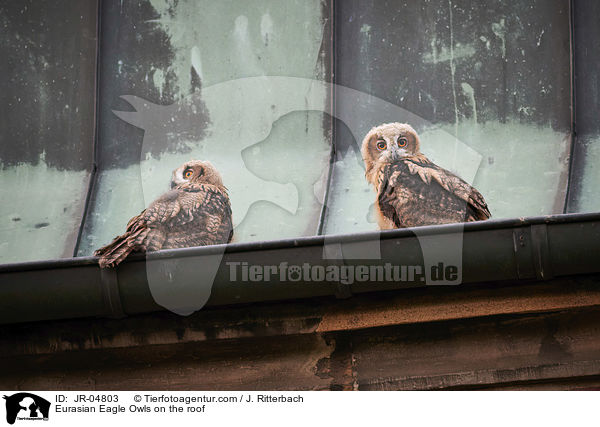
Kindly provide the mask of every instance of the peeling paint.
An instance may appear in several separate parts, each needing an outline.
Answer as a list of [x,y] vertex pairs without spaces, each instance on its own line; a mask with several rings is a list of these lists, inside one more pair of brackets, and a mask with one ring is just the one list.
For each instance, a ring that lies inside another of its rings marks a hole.
[[501,41],[501,46],[502,58],[505,59],[506,57],[506,31],[505,20],[503,17],[498,23],[492,23],[491,27],[493,32]]
[[480,36],[480,40],[485,44],[487,50],[490,50],[491,46],[490,40],[485,37],[486,36],[482,36],[484,35]]
[[538,37],[537,44],[535,44],[539,47],[541,43],[542,37],[544,34],[545,30],[542,30],[539,36]]
[[462,90],[467,97],[468,103],[472,110],[472,119],[476,124],[477,122],[477,110],[476,103],[475,94],[474,90],[472,86],[465,82],[462,82],[461,85]]
[[260,26],[260,30],[264,45],[268,47],[270,40],[272,40],[274,35],[274,26],[273,21],[270,14],[267,12],[262,16]]
[[191,65],[201,81],[204,80],[204,74],[203,72],[201,56],[199,48],[197,46],[193,46],[191,50]]
[[438,52],[437,48],[433,45],[434,41],[432,41],[432,52],[425,53],[423,56],[423,62],[430,64],[438,64],[459,59],[472,57],[476,52],[475,48],[470,44],[464,45],[457,45],[453,47],[446,48],[445,45],[441,47]]
[[159,91],[159,96],[162,98],[164,88],[166,83],[165,79],[165,75],[163,71],[159,69],[155,69],[153,73],[153,82],[155,86]]
[[[278,1],[264,0],[257,4],[238,1],[234,5],[220,2],[183,0],[174,5],[169,0],[149,0],[159,17],[156,21],[157,28],[167,34],[175,55],[171,64],[179,96],[184,97],[191,93],[189,73],[193,61],[189,52],[202,58],[202,77],[204,86],[242,77],[264,75],[312,76],[318,60],[319,49],[323,35],[323,26],[321,12],[321,2],[317,0],[287,2],[285,7]],[[291,45],[300,54],[289,55]]]

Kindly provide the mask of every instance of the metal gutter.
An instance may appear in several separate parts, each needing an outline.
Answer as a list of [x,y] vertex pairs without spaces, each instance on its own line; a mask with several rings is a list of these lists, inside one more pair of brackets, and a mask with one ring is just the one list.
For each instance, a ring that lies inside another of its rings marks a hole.
[[[420,244],[413,228],[387,231],[331,236],[316,236],[293,239],[168,250],[132,256],[115,270],[100,270],[94,257],[0,265],[0,324],[88,317],[116,317],[165,310],[153,300],[147,277],[147,266],[152,265],[152,270],[165,272],[176,278],[175,283],[192,286],[203,271],[198,267],[216,255],[222,256],[207,305],[221,305],[336,295],[339,282],[296,282],[273,280],[255,283],[230,280],[228,262],[246,262],[250,265],[274,265],[284,262],[294,265],[308,263],[313,266],[339,265],[340,260],[323,260],[323,245],[338,244],[344,257],[343,263],[348,266],[392,264],[397,265],[424,265]],[[419,239],[427,236],[442,243],[448,236],[463,232],[462,284],[545,280],[557,277],[600,272],[600,213],[570,214],[422,227],[418,228]],[[359,282],[348,285],[350,292],[356,293],[426,286],[421,281],[405,282]],[[381,260],[352,259],[352,254],[375,243],[380,242]]]

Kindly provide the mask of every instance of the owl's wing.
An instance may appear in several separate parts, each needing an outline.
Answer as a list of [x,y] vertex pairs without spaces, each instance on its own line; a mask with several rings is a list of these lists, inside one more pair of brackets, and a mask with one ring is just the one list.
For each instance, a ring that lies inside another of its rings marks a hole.
[[[410,193],[425,194],[436,197],[445,206],[440,206],[441,209],[453,209],[457,211],[465,211],[465,221],[485,220],[491,216],[488,206],[480,192],[460,178],[452,173],[432,163],[426,159],[420,160],[407,159],[403,161],[385,168],[380,179],[380,188],[378,196],[379,205],[383,215],[389,219],[398,227],[402,226],[399,213],[407,195],[403,189],[410,188],[414,190]],[[424,186],[428,187],[425,192],[418,189]]]
[[233,232],[232,219],[232,212],[229,198],[227,193],[219,187],[207,184],[202,184],[186,188],[184,192],[185,194],[180,197],[181,211],[179,215],[171,220],[172,223],[183,224],[202,215],[205,225],[205,229],[201,232],[200,245],[209,245],[227,243],[231,241]]
[[224,216],[220,207],[227,207],[229,219],[231,218],[228,195],[213,185],[196,185],[185,189],[173,189],[160,196],[138,215],[130,219],[127,225],[126,233],[115,238],[110,244],[95,251],[94,255],[101,257],[99,263],[101,267],[111,267],[116,265],[126,258],[132,251],[151,251],[161,249],[167,237],[167,233],[164,226],[184,225],[196,220],[201,215],[206,216],[207,224],[206,236],[207,244],[222,243],[228,242],[228,240],[219,240],[218,231]]
[[210,221],[207,221],[209,231],[214,235],[214,240],[211,244],[226,243],[230,243],[233,238],[233,228],[232,211],[228,195],[220,192],[213,196],[215,200],[211,203],[210,216]]
[[160,227],[160,225],[177,216],[181,212],[181,207],[178,201],[178,192],[175,190],[170,190],[151,203],[149,207],[136,216],[132,217],[128,222],[125,233],[114,238],[112,242],[105,246],[95,251],[94,255],[100,257],[99,264],[101,268],[114,267],[126,258],[132,251],[143,251],[160,249],[166,237],[164,232]]
[[143,226],[144,227],[155,227],[166,223],[182,214],[182,208],[180,198],[181,192],[175,189],[173,189],[165,193],[152,202],[141,214],[131,219],[127,225],[127,231]]
[[126,258],[133,250],[146,250],[145,243],[148,239],[151,229],[144,224],[143,217],[146,211],[145,209],[139,215],[132,218],[129,222],[125,233],[114,238],[112,242],[107,245],[96,250],[94,255],[99,257],[99,264],[101,268],[114,267]]
[[466,202],[470,212],[474,218],[469,220],[485,220],[490,218],[491,214],[483,196],[480,192],[462,179],[451,172],[442,168],[427,160],[422,161],[412,160],[404,160],[411,174],[419,176],[425,183],[430,184],[435,181],[446,191],[456,196],[464,202]]

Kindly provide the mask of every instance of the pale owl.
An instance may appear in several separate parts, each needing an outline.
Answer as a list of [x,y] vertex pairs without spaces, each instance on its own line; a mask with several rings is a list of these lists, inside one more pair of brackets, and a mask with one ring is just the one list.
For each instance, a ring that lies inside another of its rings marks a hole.
[[379,229],[391,229],[436,224],[484,220],[488,219],[491,215],[483,196],[478,191],[456,175],[436,165],[420,152],[420,140],[414,129],[409,124],[389,123],[372,128],[364,138],[361,151],[366,167],[365,175],[368,182],[372,184],[377,194],[375,205]]

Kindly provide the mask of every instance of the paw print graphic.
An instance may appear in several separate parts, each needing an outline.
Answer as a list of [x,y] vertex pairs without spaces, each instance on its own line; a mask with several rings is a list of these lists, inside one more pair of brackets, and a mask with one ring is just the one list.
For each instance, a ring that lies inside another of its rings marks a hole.
[[290,266],[288,270],[288,279],[291,281],[299,281],[301,278],[301,268],[298,266]]

